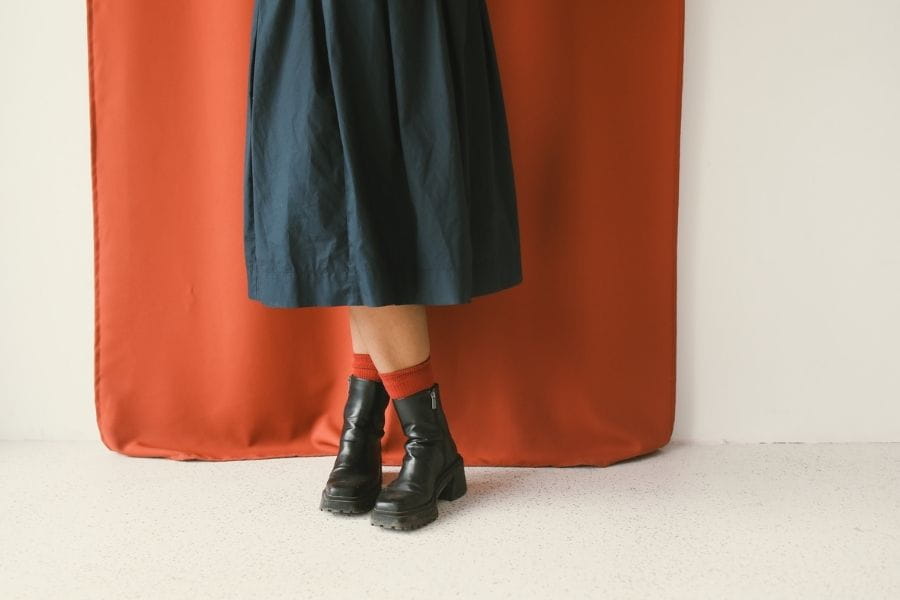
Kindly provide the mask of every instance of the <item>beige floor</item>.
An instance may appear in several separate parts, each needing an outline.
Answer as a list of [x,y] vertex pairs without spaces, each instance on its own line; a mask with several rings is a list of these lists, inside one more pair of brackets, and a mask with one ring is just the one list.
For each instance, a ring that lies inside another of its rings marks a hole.
[[[655,454],[605,468],[468,468],[469,494],[454,502],[440,501],[440,519],[413,533],[372,528],[367,515],[350,517],[319,512],[317,500],[332,457],[278,459],[211,463],[130,458],[110,452],[98,443],[0,442],[0,598],[194,598],[717,598],[900,598],[900,444],[670,445]],[[386,482],[398,467],[386,467]]]

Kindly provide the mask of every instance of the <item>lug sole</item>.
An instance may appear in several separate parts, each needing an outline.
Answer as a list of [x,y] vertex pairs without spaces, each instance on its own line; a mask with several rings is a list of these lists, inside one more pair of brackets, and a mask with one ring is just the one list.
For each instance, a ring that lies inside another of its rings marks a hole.
[[371,516],[371,525],[394,530],[411,530],[420,528],[438,519],[437,499],[442,499],[450,501],[457,499],[466,493],[467,487],[462,457],[458,456],[457,460],[446,469],[439,477],[436,483],[434,496],[422,506],[404,511],[391,512],[374,509]]
[[319,509],[336,514],[359,514],[368,512],[374,508],[380,489],[380,485],[371,492],[365,496],[353,497],[345,497],[329,496],[323,489],[321,497]]

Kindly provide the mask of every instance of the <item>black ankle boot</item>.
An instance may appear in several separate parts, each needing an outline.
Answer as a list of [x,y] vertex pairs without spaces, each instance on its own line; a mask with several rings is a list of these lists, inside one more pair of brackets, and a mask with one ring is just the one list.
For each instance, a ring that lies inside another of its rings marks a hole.
[[393,529],[416,529],[438,518],[437,499],[456,500],[467,491],[463,460],[451,436],[446,418],[442,408],[438,384],[404,398],[393,399],[393,404],[408,439],[405,444],[405,453],[398,476],[380,491],[371,518],[372,524]]
[[381,439],[384,435],[385,411],[390,399],[381,381],[368,380],[351,375],[347,378],[349,382],[348,398],[343,415],[344,420],[339,447],[333,467],[321,496],[320,509],[338,513],[363,513],[371,509],[381,489],[382,479],[382,464]]

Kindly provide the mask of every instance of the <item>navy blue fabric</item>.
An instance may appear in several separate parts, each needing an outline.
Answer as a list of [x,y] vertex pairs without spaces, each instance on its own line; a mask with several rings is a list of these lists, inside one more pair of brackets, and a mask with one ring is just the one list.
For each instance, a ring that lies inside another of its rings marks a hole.
[[488,10],[484,0],[254,0],[249,73],[244,184],[244,241],[249,297],[273,307],[413,304],[442,305],[469,303],[473,297],[512,287],[522,281],[518,214],[506,115]]

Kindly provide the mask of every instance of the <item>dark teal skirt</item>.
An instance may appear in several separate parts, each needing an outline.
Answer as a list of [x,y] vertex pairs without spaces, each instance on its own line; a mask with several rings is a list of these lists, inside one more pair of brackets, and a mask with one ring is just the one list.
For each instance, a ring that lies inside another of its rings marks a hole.
[[469,303],[472,298],[514,286],[522,281],[518,216],[506,115],[486,0],[254,0],[249,73],[244,180],[244,241],[249,297],[271,307],[422,304],[437,305]]

